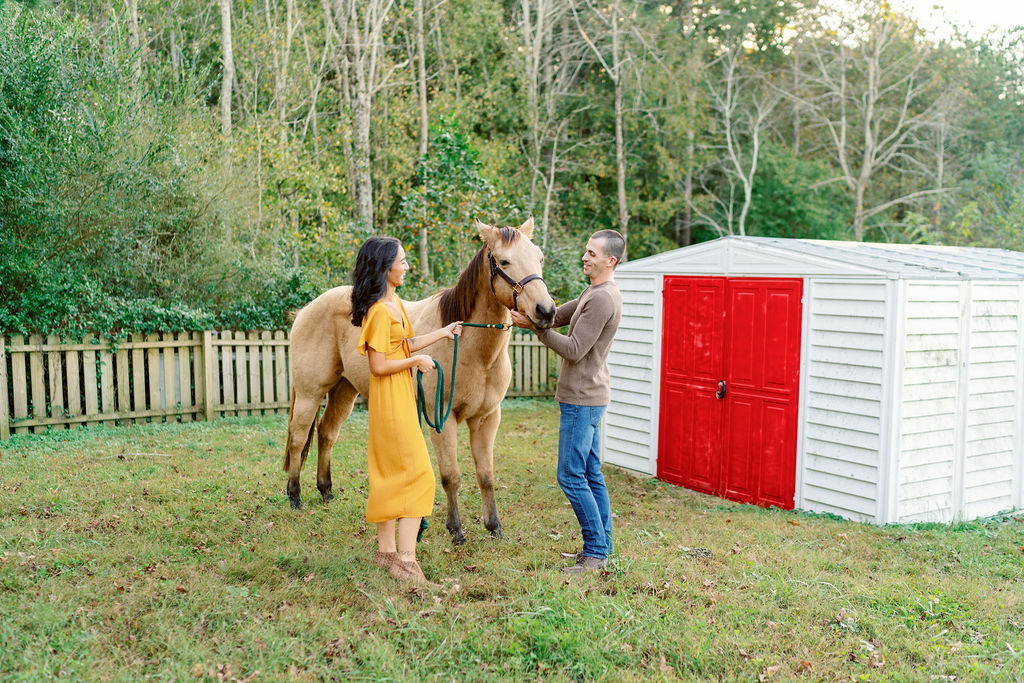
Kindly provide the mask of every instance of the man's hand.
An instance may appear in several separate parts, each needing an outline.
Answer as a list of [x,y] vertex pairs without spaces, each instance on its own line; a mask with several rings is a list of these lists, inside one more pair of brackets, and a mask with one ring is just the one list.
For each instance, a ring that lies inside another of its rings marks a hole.
[[529,318],[523,315],[518,310],[512,310],[510,311],[513,324],[518,327],[528,329],[534,329],[533,325]]

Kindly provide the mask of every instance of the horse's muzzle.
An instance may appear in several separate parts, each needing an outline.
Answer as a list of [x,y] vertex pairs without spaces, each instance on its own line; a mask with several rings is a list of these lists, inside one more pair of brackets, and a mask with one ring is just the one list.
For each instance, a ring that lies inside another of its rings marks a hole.
[[535,307],[533,316],[531,316],[534,324],[538,329],[547,329],[553,326],[555,311],[555,306],[548,306],[538,303]]

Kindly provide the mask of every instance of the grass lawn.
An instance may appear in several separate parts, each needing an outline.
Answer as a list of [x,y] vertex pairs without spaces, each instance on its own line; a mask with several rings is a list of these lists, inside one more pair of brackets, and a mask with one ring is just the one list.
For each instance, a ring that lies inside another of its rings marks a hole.
[[14,438],[0,447],[0,678],[6,680],[403,680],[942,680],[1022,680],[1024,671],[1024,513],[964,524],[875,527],[811,515],[735,504],[606,467],[615,520],[617,561],[610,573],[566,579],[560,554],[581,548],[578,525],[555,481],[557,406],[549,401],[507,401],[496,447],[497,497],[506,539],[492,540],[478,521],[481,509],[465,433],[460,436],[465,546],[452,546],[444,527],[444,494],[438,487],[436,515],[419,548],[421,565],[440,590],[402,588],[370,563],[375,531],[364,522],[366,413],[358,410],[343,428],[332,465],[336,499],[325,507],[315,489],[315,455],[303,469],[304,510],[290,510],[282,468],[285,416],[241,417],[202,423],[89,429]]

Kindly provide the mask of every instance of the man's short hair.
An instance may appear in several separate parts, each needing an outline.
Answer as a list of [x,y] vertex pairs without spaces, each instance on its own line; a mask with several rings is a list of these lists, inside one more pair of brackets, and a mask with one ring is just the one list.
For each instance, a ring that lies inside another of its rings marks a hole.
[[596,231],[591,237],[603,240],[605,255],[616,258],[616,266],[621,262],[625,251],[625,241],[623,237],[619,232],[609,229]]

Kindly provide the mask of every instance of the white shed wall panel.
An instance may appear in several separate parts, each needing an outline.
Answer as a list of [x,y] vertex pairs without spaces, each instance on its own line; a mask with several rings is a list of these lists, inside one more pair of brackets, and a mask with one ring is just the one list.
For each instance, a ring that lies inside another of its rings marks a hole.
[[956,452],[963,285],[959,282],[929,282],[913,281],[907,283],[906,290],[903,384],[899,389],[902,397],[897,484],[897,522],[950,521],[954,515],[953,487]]
[[886,282],[879,279],[864,281],[811,279],[805,290],[805,305],[809,308],[804,382],[803,475],[799,496],[805,509],[836,514],[848,518],[873,521],[878,511],[883,357],[887,307]]
[[966,429],[965,437],[962,517],[968,519],[995,514],[1012,508],[1014,499],[1012,482],[1014,473],[1018,374],[1018,337],[1020,330],[1019,316],[1021,288],[1018,283],[995,282],[989,283],[977,282],[971,284],[971,302]]
[[638,276],[624,273],[615,277],[623,299],[623,314],[608,359],[612,396],[604,421],[604,442],[602,456],[606,462],[635,471],[650,474],[656,473],[657,415],[660,386],[660,317],[663,277],[647,274]]

